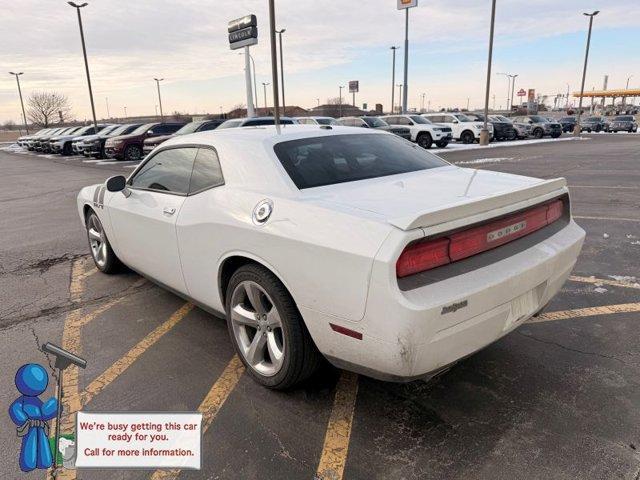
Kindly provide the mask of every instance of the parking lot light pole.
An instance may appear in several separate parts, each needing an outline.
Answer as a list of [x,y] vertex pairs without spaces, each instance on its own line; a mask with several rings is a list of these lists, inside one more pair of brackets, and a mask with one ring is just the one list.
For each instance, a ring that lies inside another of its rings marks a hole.
[[164,78],[153,78],[156,82],[157,86],[157,91],[159,104],[161,121],[164,121],[162,103],[161,99],[160,86],[160,82],[164,80]]
[[342,89],[345,87],[343,86],[339,86],[339,116],[342,117]]
[[584,63],[579,102],[578,110],[576,120],[576,124],[574,128],[574,134],[579,135],[581,130],[580,125],[581,114],[586,74],[590,44],[591,32],[592,32],[593,18],[600,12],[595,10],[592,14],[584,13],[582,14],[589,17],[589,24]]
[[396,66],[395,68],[396,62],[396,50],[401,47],[393,46],[389,48],[392,50],[392,81],[391,104],[391,112],[389,113],[393,114],[394,112],[395,100],[394,95],[395,97],[395,74]]
[[489,110],[490,83],[491,79],[492,57],[494,32],[496,0],[492,0],[492,4],[489,41],[486,86],[484,108],[484,116],[483,127],[480,133],[479,144],[485,146],[489,144],[488,118]]
[[399,113],[403,113],[402,107],[402,103],[403,94],[402,96],[403,90],[403,85],[404,84],[400,83],[396,85],[398,87],[399,91]]
[[283,50],[282,35],[287,29],[275,30],[279,37],[279,42],[280,64],[281,87],[282,93],[282,102],[283,114],[286,115],[285,91],[284,78]]
[[407,113],[408,77],[408,58],[409,42],[408,38],[409,20],[409,8],[405,8],[405,29],[404,52],[404,80],[403,82],[404,86],[402,98],[402,109],[401,113]]
[[267,110],[267,92],[266,88],[269,84],[270,86],[270,82],[262,82],[262,84],[264,91],[264,101],[265,115],[267,115],[266,108]]
[[[25,111],[21,89],[19,78],[19,76],[23,74],[23,72],[13,73],[15,72],[9,72],[9,74],[14,75],[16,79],[21,105],[23,119],[26,132],[28,135],[28,126]],[[628,81],[627,84],[628,86]]]
[[518,75],[519,74],[515,74],[511,76],[512,80],[511,90],[510,105],[510,111],[513,110],[514,91],[515,89],[515,82]]
[[499,72],[495,74],[498,75],[502,75],[508,78],[508,85],[506,101],[506,109],[509,110],[510,95],[511,87],[511,74]]
[[[629,88],[629,83],[631,78],[633,78],[633,75],[631,75],[627,78],[625,90],[628,90]],[[622,105],[624,106],[626,105],[626,101],[627,97],[625,96],[624,96],[622,101]]]
[[97,132],[97,125],[94,102],[93,96],[90,76],[87,57],[85,41],[84,37],[82,21],[80,9],[88,5],[88,3],[84,3],[79,5],[71,1],[66,2],[71,6],[76,9],[77,13],[84,59],[90,99],[94,128]]
[[276,22],[275,13],[275,0],[269,0],[269,15],[270,37],[270,46],[272,66],[272,78],[274,102],[274,121],[278,135],[280,132],[280,111],[278,90],[279,92],[278,83],[278,68],[276,42],[276,31],[275,26]]

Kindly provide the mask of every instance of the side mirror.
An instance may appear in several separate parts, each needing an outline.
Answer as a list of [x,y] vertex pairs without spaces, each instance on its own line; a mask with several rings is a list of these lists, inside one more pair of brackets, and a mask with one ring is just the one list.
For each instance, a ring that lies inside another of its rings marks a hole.
[[533,124],[533,121],[532,120],[528,120],[528,124]]
[[108,191],[112,192],[116,192],[123,191],[126,187],[126,179],[123,175],[114,176],[109,178],[106,182],[106,186]]
[[452,122],[453,124],[457,124],[460,122],[457,120],[453,120]]
[[362,122],[364,123],[360,126],[364,128],[369,128],[369,126],[366,122]]
[[153,129],[151,129],[146,132],[148,135],[154,135],[154,133]]

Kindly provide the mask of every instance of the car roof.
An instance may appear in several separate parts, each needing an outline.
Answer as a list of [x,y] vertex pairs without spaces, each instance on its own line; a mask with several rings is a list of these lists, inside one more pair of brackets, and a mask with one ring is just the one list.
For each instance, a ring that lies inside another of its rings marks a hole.
[[373,129],[356,129],[352,127],[292,124],[280,126],[280,134],[274,125],[256,126],[199,132],[174,137],[161,144],[158,152],[168,148],[183,146],[188,147],[213,147],[217,152],[225,177],[225,184],[235,187],[252,189],[276,196],[295,196],[301,194],[288,176],[276,156],[273,147],[277,144],[285,141],[341,135],[393,135]]

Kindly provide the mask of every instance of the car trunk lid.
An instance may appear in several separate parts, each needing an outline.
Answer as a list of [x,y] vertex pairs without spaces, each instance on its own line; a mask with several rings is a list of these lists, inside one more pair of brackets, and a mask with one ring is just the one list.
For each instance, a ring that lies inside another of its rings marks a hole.
[[556,192],[559,196],[566,191],[566,182],[563,178],[544,180],[497,172],[459,168],[451,166],[361,181],[315,188],[311,199],[373,213],[393,226],[405,231],[421,227],[425,228],[495,210]]

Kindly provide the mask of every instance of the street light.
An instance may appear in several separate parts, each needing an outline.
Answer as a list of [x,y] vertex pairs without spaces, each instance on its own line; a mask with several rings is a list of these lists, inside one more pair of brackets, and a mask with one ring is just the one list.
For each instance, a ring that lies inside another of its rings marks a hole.
[[510,104],[510,108],[512,111],[513,107],[514,92],[515,86],[515,82],[518,75],[519,74],[516,74],[511,76],[512,82],[511,93]]
[[589,17],[589,24],[585,56],[581,86],[578,111],[576,120],[576,124],[574,130],[575,135],[580,135],[580,122],[584,89],[588,59],[588,58],[593,21],[593,18],[600,12],[595,10],[592,14],[584,13],[582,14]]
[[274,31],[279,35],[280,64],[281,81],[282,97],[282,101],[283,115],[286,115],[285,90],[284,81],[284,72],[283,57],[282,34],[287,30],[285,29],[284,29]]
[[14,75],[16,79],[21,105],[22,112],[25,129],[27,134],[29,133],[28,130],[28,126],[25,111],[21,89],[19,80],[19,76],[23,74],[23,72],[13,73],[15,72],[9,72],[9,74]]
[[403,84],[399,84],[395,85],[399,88],[399,96],[400,102],[399,109],[399,113],[403,113],[401,100],[403,97]]
[[109,106],[108,97],[105,97],[106,106],[107,114],[107,118],[112,118],[110,117]]
[[66,2],[71,6],[76,9],[77,13],[81,39],[84,60],[90,98],[94,128],[97,132],[97,125],[94,102],[92,90],[89,70],[86,49],[84,36],[81,15],[80,9],[88,5],[88,3],[84,3],[79,5],[71,1]]
[[162,103],[161,99],[160,86],[160,82],[164,80],[164,78],[154,78],[155,81],[157,85],[157,91],[159,103],[161,121],[164,121]]
[[342,117],[342,89],[345,87],[343,86],[339,86],[339,116]]
[[391,114],[395,113],[394,112],[395,97],[394,99],[395,92],[395,72],[396,54],[396,50],[400,48],[401,47],[393,46],[389,48],[392,50],[392,83],[391,106]]
[[508,86],[506,102],[506,107],[508,111],[512,107],[513,97],[513,92],[512,81],[513,79],[513,87],[515,84],[515,78],[519,75],[517,74],[499,73],[495,73],[498,75],[502,75],[508,77]]
[[485,96],[484,111],[484,117],[483,128],[481,129],[479,143],[485,146],[489,144],[488,120],[490,87],[491,76],[492,60],[493,44],[495,20],[496,0],[492,0],[492,4],[490,28],[487,71]]
[[271,84],[268,82],[262,82],[262,83],[264,90],[264,101],[265,115],[267,115],[266,108],[267,110],[267,100],[266,87]]

